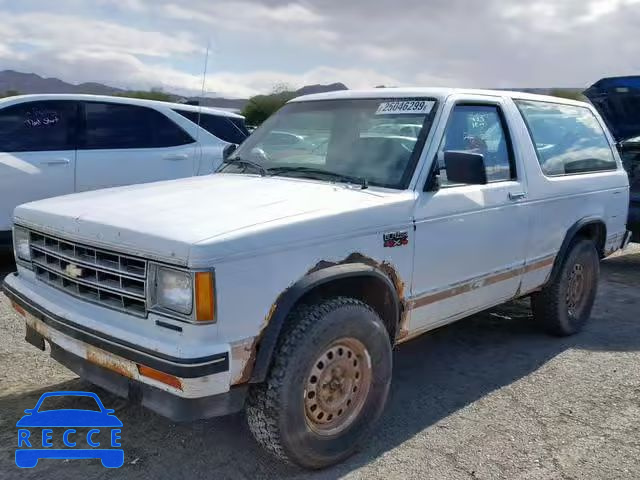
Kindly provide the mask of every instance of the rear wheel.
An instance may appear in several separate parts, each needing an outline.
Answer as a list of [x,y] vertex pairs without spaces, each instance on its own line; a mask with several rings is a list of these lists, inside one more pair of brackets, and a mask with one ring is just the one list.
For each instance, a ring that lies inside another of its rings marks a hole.
[[278,347],[273,365],[264,384],[252,388],[247,407],[247,420],[252,433],[261,445],[281,458],[307,468],[322,468],[338,462],[352,454],[380,416],[388,394],[391,376],[391,345],[388,334],[379,316],[367,305],[353,298],[339,297],[326,300],[314,305],[298,307],[288,320],[289,329],[284,335]]
[[531,301],[534,319],[542,324],[549,333],[558,336],[566,336],[574,334],[581,330],[589,319],[596,295],[599,275],[599,258],[594,243],[590,240],[582,238],[574,241],[562,262],[560,269],[554,280],[538,292],[531,296]]

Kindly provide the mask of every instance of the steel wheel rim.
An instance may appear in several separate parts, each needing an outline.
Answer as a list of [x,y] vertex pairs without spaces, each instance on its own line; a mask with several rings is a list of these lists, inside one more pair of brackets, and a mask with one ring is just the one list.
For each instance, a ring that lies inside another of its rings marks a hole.
[[359,340],[350,337],[337,340],[324,350],[316,359],[307,375],[304,393],[304,399],[305,419],[308,427],[314,432],[320,435],[327,436],[339,434],[348,428],[358,417],[366,401],[371,385],[372,372],[371,367],[371,359],[367,349]]
[[586,288],[588,272],[584,268],[582,264],[575,263],[568,276],[566,296],[566,303],[569,316],[577,318],[583,307],[586,297]]

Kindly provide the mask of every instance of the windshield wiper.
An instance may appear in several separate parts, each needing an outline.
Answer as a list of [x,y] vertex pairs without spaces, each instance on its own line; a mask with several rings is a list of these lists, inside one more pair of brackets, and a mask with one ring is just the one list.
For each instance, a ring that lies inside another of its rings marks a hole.
[[267,169],[259,163],[237,156],[232,158],[228,158],[223,161],[223,163],[228,164],[234,164],[241,165],[246,167],[250,167],[260,172],[260,176],[267,176]]
[[317,168],[300,166],[282,166],[278,167],[267,168],[268,175],[276,175],[282,173],[290,173],[290,172],[307,174],[307,176],[311,175],[313,179],[321,176],[334,178],[348,183],[359,184],[362,190],[368,188],[368,182],[366,178],[347,175],[327,170]]

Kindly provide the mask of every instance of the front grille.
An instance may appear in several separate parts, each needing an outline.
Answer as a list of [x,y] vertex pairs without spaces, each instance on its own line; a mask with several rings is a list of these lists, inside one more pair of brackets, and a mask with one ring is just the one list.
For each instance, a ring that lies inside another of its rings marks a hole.
[[35,273],[37,278],[67,293],[84,300],[138,316],[146,316],[146,291],[147,261],[128,256],[79,244],[37,232],[30,231],[31,254]]

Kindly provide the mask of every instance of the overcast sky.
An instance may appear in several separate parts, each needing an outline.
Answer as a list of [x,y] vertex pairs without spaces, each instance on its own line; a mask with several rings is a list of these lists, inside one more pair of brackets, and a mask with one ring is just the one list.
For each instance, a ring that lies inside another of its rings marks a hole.
[[296,87],[306,84],[342,81],[351,88],[366,88],[381,84],[396,85],[492,87],[585,87],[603,76],[640,74],[640,0],[322,0],[316,1],[258,0],[0,0],[0,69],[12,69],[57,77],[73,83],[93,81],[126,88],[158,88],[185,93],[200,92],[206,45],[211,44],[206,89],[209,94],[243,96],[270,91],[277,82]]

